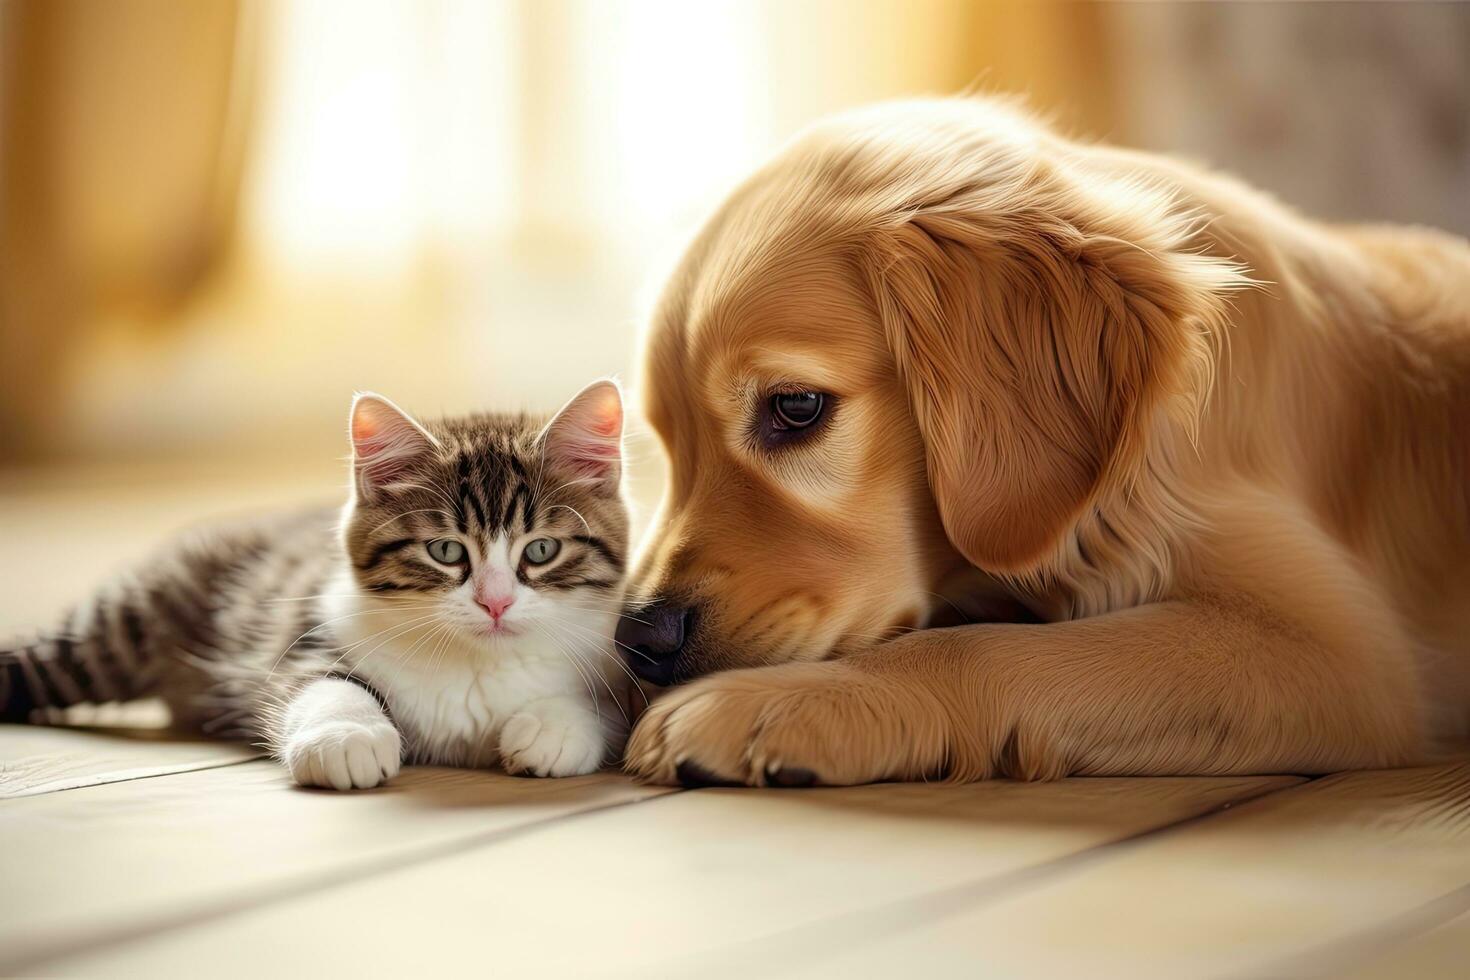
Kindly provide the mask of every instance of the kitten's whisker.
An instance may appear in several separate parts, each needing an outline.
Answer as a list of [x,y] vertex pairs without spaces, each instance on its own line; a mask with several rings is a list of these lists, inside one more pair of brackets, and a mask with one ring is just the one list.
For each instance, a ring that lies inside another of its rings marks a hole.
[[592,530],[590,525],[584,516],[572,506],[565,504],[554,504],[546,509],[548,513],[557,509],[566,509],[572,512],[582,523],[588,534],[592,536]]
[[[430,670],[432,676],[437,676],[438,668],[442,658],[446,656],[450,645],[453,639],[455,626],[449,623],[443,623],[437,630],[429,635],[436,636],[433,646],[427,659],[431,665]],[[400,660],[399,674],[405,669],[411,658],[410,655],[406,653]]]
[[[569,598],[560,598],[557,604],[569,608],[594,612],[601,612],[607,609],[605,605],[579,603]],[[646,625],[653,626],[650,621],[624,613],[620,613],[619,618],[628,619]]]
[[[568,654],[571,659],[580,664],[596,676],[608,693],[609,699],[618,710],[623,720],[624,725],[632,725],[627,714],[603,673],[577,653],[569,650]],[[604,757],[606,753],[605,732],[606,732],[601,714],[601,698],[594,693],[592,700],[598,723],[599,734],[604,737]]]
[[316,601],[340,598],[370,600],[386,605],[391,604],[396,608],[401,608],[407,603],[431,601],[428,597],[419,592],[407,591],[399,593],[363,590],[364,591],[335,591],[301,596],[269,598],[257,601],[261,604]]
[[447,624],[441,622],[435,626],[435,628],[417,640],[402,652],[401,658],[405,661],[412,658],[414,651],[420,646],[426,642],[429,638],[436,637],[439,633]]
[[441,508],[420,508],[410,510],[391,516],[367,532],[368,537],[392,523],[408,516],[419,513],[438,513],[453,518],[454,514]]
[[549,616],[542,616],[548,619],[556,619],[561,625],[576,628],[602,640],[605,640],[625,649],[651,663],[655,662],[652,657],[618,640],[614,637],[609,637],[592,628],[576,622]]
[[421,626],[439,617],[437,612],[422,615],[407,621],[395,623],[344,646],[335,647],[341,654],[332,666],[336,666],[344,658],[358,648],[384,635],[400,629],[404,631]]
[[[634,682],[635,688],[644,699],[647,707],[648,700],[638,684],[636,677],[614,652],[604,649],[600,643],[592,645],[591,649],[600,655],[610,658],[617,667]],[[553,617],[542,617],[564,628],[574,626],[585,629],[579,625],[562,620],[557,620]],[[622,710],[621,700],[611,689],[604,677],[604,685],[608,687],[609,694],[619,706],[621,712]],[[624,722],[632,723],[623,710]],[[579,643],[583,643],[572,636],[571,641]]]
[[[549,497],[568,487],[584,484],[600,482],[598,477],[582,477],[576,479],[564,482],[551,490],[544,493],[544,496]],[[539,501],[543,495],[542,488],[539,481],[536,493],[532,500]]]
[[612,643],[616,646],[621,648],[651,663],[656,663],[654,658],[632,646],[612,638]]
[[[633,684],[633,688],[644,701],[646,709],[650,703],[637,677],[615,652],[597,648],[596,652],[600,655],[609,658]],[[625,721],[631,722],[624,713]]]
[[[593,665],[586,662],[576,651],[573,644],[566,639],[547,633],[556,644],[564,649],[570,657],[581,663],[599,679],[612,701],[618,708],[626,725],[631,721],[623,709],[619,699],[605,676]],[[599,722],[601,721],[599,708]]]
[[413,489],[421,490],[435,496],[449,508],[445,513],[457,517],[459,512],[457,503],[448,496],[442,489],[424,484],[406,481],[399,481],[397,485]]
[[598,649],[600,654],[609,658],[629,679],[633,684],[635,689],[643,699],[646,707],[650,704],[647,695],[643,690],[641,681],[621,657],[613,651]]
[[[335,648],[340,654],[327,669],[333,670],[358,648],[378,638],[395,631],[400,631],[395,636],[422,626],[438,618],[438,613],[430,613],[404,622],[396,623],[374,632],[350,644]],[[354,666],[354,668],[367,658],[367,653]],[[378,650],[381,644],[368,653]]]
[[[448,656],[450,648],[449,642],[437,643],[431,658],[429,667],[431,679],[436,678],[440,668]],[[452,628],[446,635],[446,640],[452,639],[456,626],[452,623],[448,623]],[[408,658],[404,658],[405,665]]]
[[[598,703],[597,692],[592,686],[582,668],[585,664],[575,651],[560,642],[556,635],[536,621],[532,621],[531,625],[537,627],[538,632],[550,641],[552,645],[561,650],[563,656],[581,678],[583,683],[587,686],[587,695],[592,703],[592,709],[597,715],[597,721],[598,733],[603,729],[603,709]],[[617,700],[617,695],[614,695],[612,687],[607,682],[607,677],[599,677],[615,705]],[[625,715],[622,720],[628,720]]]
[[[355,673],[373,654],[388,644],[413,631],[429,625],[438,616],[428,616],[406,624],[400,631],[391,636],[385,638],[355,662],[347,672],[347,676],[352,677]],[[345,651],[343,656],[338,658],[337,664],[347,655]]]
[[[439,637],[435,642],[435,651],[452,633],[454,628],[452,623],[441,623],[428,635]],[[412,659],[405,655],[397,658],[397,668],[388,686],[396,688],[403,673]],[[434,656],[432,651],[430,657]]]
[[591,683],[575,658],[569,654],[568,650],[559,643],[555,637],[538,622],[533,621],[532,625],[557,647],[582,680],[587,689],[589,697],[597,714],[600,730],[601,726],[601,718],[597,695]]
[[[316,624],[298,636],[289,644],[284,647],[273,663],[266,676],[267,682],[273,677],[282,660],[288,656],[303,639],[326,626],[349,619],[373,613],[387,614],[389,610],[368,609],[370,610],[359,610],[332,618]],[[409,608],[432,608],[434,604],[426,604]]]

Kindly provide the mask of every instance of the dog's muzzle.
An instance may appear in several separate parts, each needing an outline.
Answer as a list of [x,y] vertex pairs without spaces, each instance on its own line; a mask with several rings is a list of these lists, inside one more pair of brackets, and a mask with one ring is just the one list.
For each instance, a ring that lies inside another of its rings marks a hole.
[[691,609],[660,600],[626,611],[618,624],[615,637],[624,658],[634,674],[651,683],[666,687],[674,682],[677,658],[683,650],[691,618]]

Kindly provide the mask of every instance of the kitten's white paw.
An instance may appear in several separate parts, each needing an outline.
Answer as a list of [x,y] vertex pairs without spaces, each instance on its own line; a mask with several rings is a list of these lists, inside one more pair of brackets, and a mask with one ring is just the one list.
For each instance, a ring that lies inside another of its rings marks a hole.
[[550,698],[528,704],[507,720],[500,733],[500,751],[504,768],[508,773],[558,777],[580,775],[596,771],[604,760],[606,747],[601,724],[595,712],[583,703],[561,698]]
[[400,770],[401,744],[400,734],[391,723],[385,720],[365,723],[353,720],[324,722],[294,733],[282,748],[282,757],[297,784],[343,790],[372,788],[394,777]]

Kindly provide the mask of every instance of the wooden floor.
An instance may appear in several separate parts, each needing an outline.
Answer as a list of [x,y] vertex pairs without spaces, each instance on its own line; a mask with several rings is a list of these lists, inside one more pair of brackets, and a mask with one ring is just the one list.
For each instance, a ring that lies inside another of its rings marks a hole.
[[[674,791],[637,785],[616,774],[547,782],[450,769],[408,769],[387,788],[352,795],[292,788],[280,768],[245,747],[171,739],[136,724],[138,713],[102,714],[82,728],[0,727],[0,973],[159,977],[307,975],[430,976],[473,971],[496,976],[1271,977],[1470,977],[1470,760],[1413,770],[1306,777],[1075,779],[1053,784],[889,785],[843,789]],[[275,484],[195,479],[177,484],[27,477],[0,483],[1,627],[33,620],[179,519],[275,497]]]

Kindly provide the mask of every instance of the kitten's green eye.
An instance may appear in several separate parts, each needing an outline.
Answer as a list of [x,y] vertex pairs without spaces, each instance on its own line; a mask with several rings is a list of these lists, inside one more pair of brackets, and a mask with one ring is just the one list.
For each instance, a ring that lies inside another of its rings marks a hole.
[[556,556],[560,548],[560,542],[551,538],[538,538],[530,542],[525,548],[523,554],[527,562],[534,565],[541,565],[546,563]]
[[466,556],[465,548],[459,541],[452,539],[435,539],[427,542],[426,547],[429,554],[435,561],[448,565],[454,565],[462,563]]

